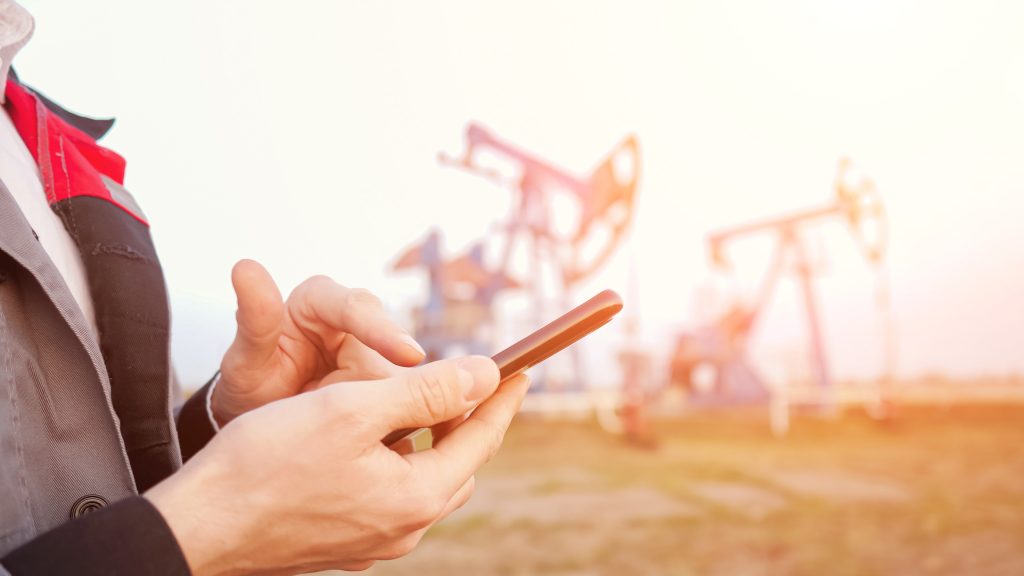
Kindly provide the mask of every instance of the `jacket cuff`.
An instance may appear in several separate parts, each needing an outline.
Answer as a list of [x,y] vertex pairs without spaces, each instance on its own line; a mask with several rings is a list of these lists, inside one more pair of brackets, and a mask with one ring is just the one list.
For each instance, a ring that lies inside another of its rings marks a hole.
[[192,456],[204,447],[217,432],[208,411],[208,401],[212,386],[219,376],[219,371],[208,382],[188,399],[177,414],[177,431],[183,461],[187,461]]
[[143,576],[189,576],[191,572],[176,539],[160,513],[148,500],[140,496],[133,496],[69,522],[39,536],[11,552],[0,560],[0,564],[13,576],[44,574],[50,575],[103,576],[138,575]]

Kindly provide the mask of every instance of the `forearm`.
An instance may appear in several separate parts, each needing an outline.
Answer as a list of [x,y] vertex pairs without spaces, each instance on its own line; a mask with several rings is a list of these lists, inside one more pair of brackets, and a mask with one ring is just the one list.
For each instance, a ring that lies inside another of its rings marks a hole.
[[129,498],[65,524],[38,536],[0,559],[0,566],[14,576],[42,574],[52,575],[101,576],[131,575],[148,576],[171,576],[190,575],[189,567],[174,535],[157,509],[145,498],[136,496]]

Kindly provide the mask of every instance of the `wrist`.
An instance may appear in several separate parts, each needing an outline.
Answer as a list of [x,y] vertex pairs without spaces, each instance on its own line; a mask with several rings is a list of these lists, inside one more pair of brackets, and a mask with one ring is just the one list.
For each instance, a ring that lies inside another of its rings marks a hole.
[[224,390],[227,388],[223,383],[224,379],[223,373],[219,371],[217,375],[213,380],[207,393],[206,406],[208,416],[214,428],[217,432],[238,416],[244,411],[233,410]]
[[221,485],[215,473],[211,473],[207,466],[194,466],[190,465],[156,485],[143,495],[161,515],[177,541],[193,576],[214,576],[227,573],[230,563],[230,553],[237,548],[231,541],[238,531],[228,524],[216,506],[217,498],[211,494],[211,488]]

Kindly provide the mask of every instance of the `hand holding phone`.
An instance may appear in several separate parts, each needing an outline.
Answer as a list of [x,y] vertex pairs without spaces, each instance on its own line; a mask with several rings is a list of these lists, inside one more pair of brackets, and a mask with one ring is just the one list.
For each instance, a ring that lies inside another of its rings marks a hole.
[[[620,296],[612,290],[605,290],[492,357],[500,372],[500,380],[503,382],[537,364],[572,344],[609,322],[622,308],[623,304]],[[389,447],[416,430],[410,429],[396,430],[381,440]]]

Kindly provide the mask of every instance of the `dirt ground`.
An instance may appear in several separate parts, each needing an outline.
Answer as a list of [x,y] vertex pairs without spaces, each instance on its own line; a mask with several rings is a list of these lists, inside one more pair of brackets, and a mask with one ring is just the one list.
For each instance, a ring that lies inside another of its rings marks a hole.
[[769,435],[763,413],[706,413],[656,424],[657,449],[635,450],[591,424],[547,422],[521,416],[510,431],[503,452],[478,475],[476,495],[464,508],[433,529],[415,552],[406,558],[377,564],[369,573],[376,576],[445,574],[500,575],[542,574],[793,575],[937,574],[1024,575],[1024,406],[902,409],[892,421],[878,422],[852,411],[836,420],[798,417],[785,439]]

